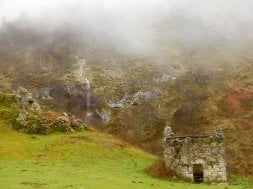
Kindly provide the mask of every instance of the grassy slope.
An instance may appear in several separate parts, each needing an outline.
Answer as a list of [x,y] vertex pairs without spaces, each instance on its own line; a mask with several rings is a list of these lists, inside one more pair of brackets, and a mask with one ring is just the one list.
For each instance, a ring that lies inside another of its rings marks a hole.
[[[12,108],[17,107],[12,96],[3,96],[0,100],[0,188],[6,189],[39,188],[57,189],[68,188],[113,189],[146,188],[144,189],[154,188],[199,189],[225,189],[227,186],[221,185],[207,185],[203,184],[199,185],[173,181],[163,180],[150,177],[143,170],[153,164],[156,159],[155,157],[129,144],[110,135],[93,131],[87,131],[69,134],[59,133],[48,135],[29,135],[13,130],[8,120],[12,117]],[[237,189],[251,187],[247,184],[229,186],[227,187]]]
[[[0,123],[0,188],[12,189],[17,188],[50,188],[54,189],[59,188],[86,188],[97,189],[101,188],[106,189],[143,188],[147,189],[152,188],[180,188],[184,189],[213,188],[227,188],[223,185],[213,185],[213,186],[182,183],[156,179],[146,175],[143,170],[154,162],[154,157],[121,141],[110,135],[94,132],[85,132],[70,134],[55,134],[47,136],[37,135],[28,135],[20,133],[11,129],[7,122],[1,120]],[[229,188],[245,188],[239,185],[237,186],[229,186]]]

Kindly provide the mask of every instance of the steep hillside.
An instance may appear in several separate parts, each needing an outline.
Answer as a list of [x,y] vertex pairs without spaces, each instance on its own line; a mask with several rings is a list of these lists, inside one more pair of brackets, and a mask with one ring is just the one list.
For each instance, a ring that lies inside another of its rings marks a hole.
[[[252,136],[253,132],[252,110],[253,82],[252,84],[253,59],[250,45],[230,42],[224,39],[214,39],[200,44],[189,41],[187,46],[182,40],[180,33],[172,37],[165,38],[158,36],[156,49],[137,53],[121,51],[107,41],[101,45],[97,44],[84,33],[80,30],[72,31],[65,25],[52,31],[37,32],[29,21],[20,19],[13,22],[7,22],[2,25],[0,31],[0,91],[5,93],[13,91],[22,86],[33,92],[34,96],[38,100],[45,110],[53,110],[67,113],[81,119],[89,126],[114,135],[155,155],[162,156],[163,149],[161,141],[163,128],[167,125],[171,126],[175,132],[182,135],[189,134],[211,134],[215,125],[220,125],[224,128],[226,152],[229,172],[232,174],[252,176],[253,170]],[[22,27],[25,22],[30,27]],[[81,64],[84,72],[80,74]]]
[[[225,142],[228,165],[228,169],[231,174],[252,175],[253,168],[252,159],[252,136],[253,130],[251,116],[252,118],[252,65],[246,61],[242,64],[220,65],[215,68],[208,68],[201,66],[174,64],[157,65],[153,60],[147,57],[135,58],[126,57],[123,60],[113,54],[97,56],[98,51],[86,58],[85,75],[91,81],[91,106],[88,110],[93,113],[91,119],[86,119],[87,105],[87,95],[85,79],[79,76],[79,69],[78,58],[73,64],[61,77],[57,76],[57,69],[47,70],[58,79],[48,78],[48,81],[34,78],[35,73],[30,75],[33,81],[26,84],[34,93],[38,93],[38,100],[43,104],[45,109],[53,109],[75,114],[90,126],[113,134],[154,154],[161,156],[163,151],[161,140],[164,125],[171,125],[178,134],[207,134],[212,132],[215,125],[223,125],[225,136]],[[41,96],[49,82],[47,90],[53,100],[43,100]],[[122,103],[124,107],[116,108],[110,108],[110,102],[117,103]],[[11,86],[12,82],[5,79],[3,83],[7,86]],[[34,85],[40,81],[43,85]],[[126,62],[128,66],[119,63]]]
[[9,118],[12,115],[7,113],[12,111],[9,105],[10,101],[6,101],[0,104],[0,165],[0,188],[16,189],[31,188],[45,188],[49,189],[64,188],[87,188],[94,189],[105,188],[112,189],[120,188],[143,188],[147,189],[156,188],[160,189],[169,187],[181,189],[198,189],[221,189],[226,188],[235,189],[251,187],[250,183],[243,183],[242,180],[236,185],[227,186],[219,185],[192,184],[164,179],[165,180],[156,179],[146,174],[144,170],[153,164],[156,159],[155,157],[111,135],[100,133],[96,131],[85,131],[83,132],[62,134],[58,133],[49,135],[30,135],[18,132],[12,129]]

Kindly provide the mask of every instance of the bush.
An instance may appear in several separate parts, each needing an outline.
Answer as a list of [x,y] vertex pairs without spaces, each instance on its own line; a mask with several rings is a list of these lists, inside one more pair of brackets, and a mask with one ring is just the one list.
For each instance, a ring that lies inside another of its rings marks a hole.
[[13,95],[0,95],[0,104],[1,106],[10,108],[12,105],[16,103],[16,97]]
[[7,110],[0,110],[0,118],[7,119],[11,119],[13,114],[12,113],[11,111]]

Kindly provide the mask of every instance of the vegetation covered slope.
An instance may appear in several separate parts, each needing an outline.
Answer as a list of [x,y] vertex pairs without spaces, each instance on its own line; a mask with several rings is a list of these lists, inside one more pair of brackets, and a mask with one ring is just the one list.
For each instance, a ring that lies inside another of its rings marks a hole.
[[235,189],[251,187],[249,183],[241,183],[229,186],[219,185],[192,184],[174,181],[155,179],[146,174],[144,170],[155,162],[155,157],[129,144],[110,135],[101,133],[94,131],[88,131],[69,134],[33,135],[24,134],[12,129],[10,122],[11,115],[3,112],[11,112],[12,101],[5,101],[0,106],[1,115],[0,120],[0,188],[16,189],[39,188],[55,189],[59,188],[83,188],[98,189],[102,188],[115,189],[119,187],[123,189],[136,188],[144,189],[159,188],[198,189],[202,188],[211,189],[219,189],[228,188]]
[[[191,42],[186,47],[179,35],[168,39],[161,36],[161,40],[156,50],[145,54],[121,52],[106,43],[102,47],[91,41],[90,43],[81,39],[88,39],[82,31],[75,32],[63,27],[51,32],[45,31],[41,33],[33,29],[33,25],[25,28],[22,19],[12,22],[7,22],[1,26],[0,45],[0,91],[12,91],[21,85],[36,94],[38,98],[46,104],[49,110],[54,109],[71,113],[84,120],[86,111],[87,91],[83,90],[85,76],[90,80],[92,93],[90,110],[94,112],[94,122],[90,122],[89,126],[98,127],[144,149],[154,154],[161,155],[163,150],[161,141],[162,131],[165,125],[170,125],[177,134],[212,134],[214,126],[220,125],[224,128],[226,152],[229,173],[253,176],[253,161],[252,137],[253,132],[252,107],[253,96],[252,67],[253,58],[250,44],[230,43],[225,40],[212,40],[198,45]],[[140,92],[151,94],[151,98],[138,100],[137,102],[124,104],[123,108],[115,109],[108,107],[108,101],[113,100],[119,101],[123,99],[130,100]],[[80,57],[86,60],[84,78],[78,77],[79,61]],[[98,122],[99,116],[96,112],[107,114],[110,119],[105,123]],[[43,101],[40,94],[47,91],[53,100],[47,102]],[[177,78],[162,82],[158,82],[164,75]]]

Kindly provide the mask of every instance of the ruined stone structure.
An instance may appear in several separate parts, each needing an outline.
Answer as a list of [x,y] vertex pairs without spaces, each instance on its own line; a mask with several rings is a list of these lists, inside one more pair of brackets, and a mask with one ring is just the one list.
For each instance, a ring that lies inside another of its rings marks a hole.
[[226,166],[226,162],[224,157],[223,136],[223,132],[221,127],[215,127],[215,134],[206,136],[175,136],[170,127],[165,127],[164,132],[164,138],[163,138],[165,150],[164,153],[164,157],[165,163],[167,168],[174,170],[176,174],[180,177],[197,183],[200,182],[227,182]]

